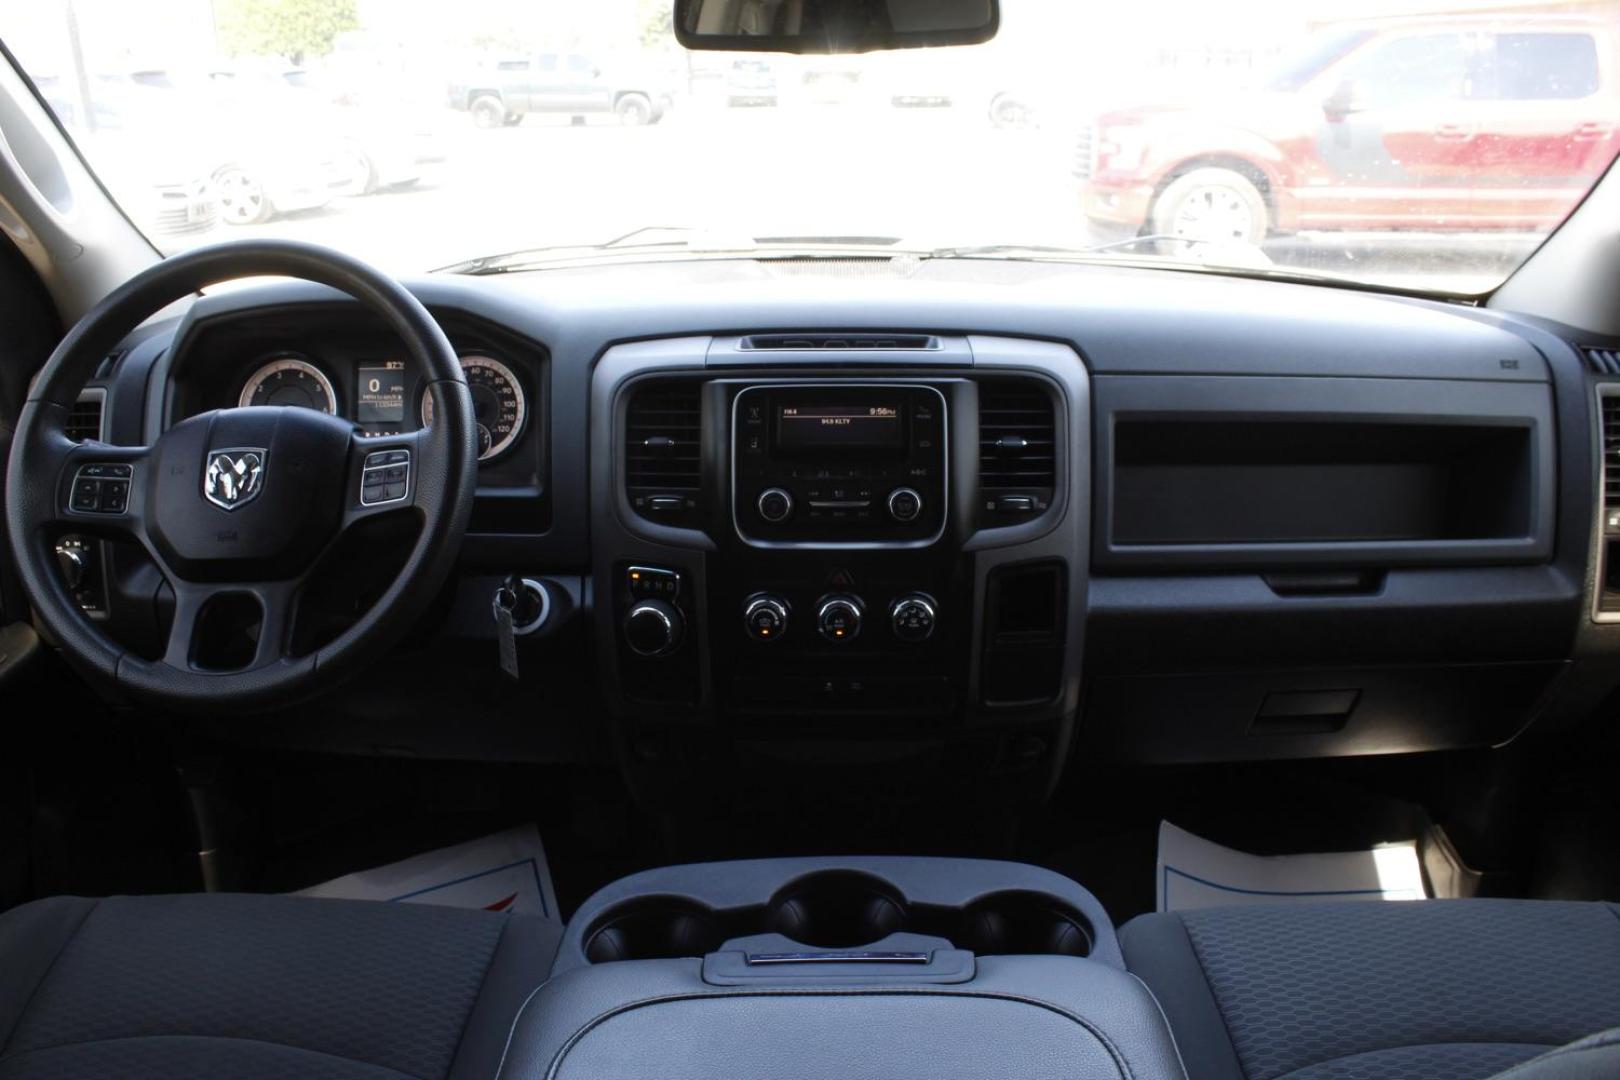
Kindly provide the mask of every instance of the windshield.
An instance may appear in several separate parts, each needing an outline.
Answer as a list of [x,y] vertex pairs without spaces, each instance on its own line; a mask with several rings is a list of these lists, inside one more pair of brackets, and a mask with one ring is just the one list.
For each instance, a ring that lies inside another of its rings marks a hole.
[[0,9],[0,36],[129,217],[166,253],[230,237],[281,236],[330,244],[397,271],[519,272],[599,257],[713,259],[763,250],[969,258],[1110,260],[1335,278],[1463,296],[1493,289],[1568,215],[1620,151],[1620,4],[1526,2],[1503,16],[1352,0],[1147,0],[1114,7],[1057,0],[1003,0],[1001,32],[985,45],[841,57],[685,51],[672,38],[669,0],[35,0]]

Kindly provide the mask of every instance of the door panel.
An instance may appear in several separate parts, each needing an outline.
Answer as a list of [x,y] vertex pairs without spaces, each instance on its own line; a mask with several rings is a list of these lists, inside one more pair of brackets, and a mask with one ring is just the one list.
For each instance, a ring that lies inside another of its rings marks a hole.
[[1458,32],[1374,38],[1330,69],[1307,90],[1322,100],[1314,141],[1322,167],[1315,184],[1299,193],[1302,226],[1334,228],[1444,227],[1468,215],[1468,161],[1477,129],[1462,107],[1474,50],[1471,38]]
[[1620,149],[1620,99],[1602,84],[1598,39],[1590,32],[1501,32],[1488,41],[1472,107],[1479,111],[1478,147],[1473,162],[1475,211],[1481,220],[1498,227],[1549,230],[1559,224]]

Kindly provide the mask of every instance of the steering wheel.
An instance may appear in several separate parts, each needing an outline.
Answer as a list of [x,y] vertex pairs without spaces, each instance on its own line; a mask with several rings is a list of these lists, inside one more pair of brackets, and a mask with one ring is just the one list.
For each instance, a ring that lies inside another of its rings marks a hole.
[[[437,322],[405,287],[359,260],[312,244],[258,239],[214,245],[165,259],[118,288],[77,323],[49,358],[21,411],[8,467],[6,502],[12,550],[26,593],[67,659],[87,676],[109,682],[132,699],[166,709],[215,712],[283,706],[328,688],[390,648],[430,602],[453,564],[466,529],[475,490],[478,448],[472,400],[456,354]],[[216,410],[183,420],[145,447],[70,441],[65,423],[81,389],[111,350],[148,315],[213,283],[266,274],[301,279],[339,289],[381,316],[401,339],[432,394],[433,426],[397,436],[368,436],[347,420],[302,407],[253,407]],[[103,633],[70,596],[56,567],[52,542],[63,531],[134,539],[145,549],[174,593],[173,616],[161,658],[136,656]],[[303,656],[290,653],[297,602],[322,556],[348,531],[380,515],[414,515],[420,524],[402,570],[369,610],[336,638]],[[260,618],[250,660],[226,671],[199,665],[198,641],[216,632],[220,610],[255,604]]]

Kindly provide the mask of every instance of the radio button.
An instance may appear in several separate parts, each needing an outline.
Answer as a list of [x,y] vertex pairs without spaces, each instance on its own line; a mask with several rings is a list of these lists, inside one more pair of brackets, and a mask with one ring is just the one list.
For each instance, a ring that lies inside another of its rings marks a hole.
[[761,493],[756,504],[760,517],[768,523],[779,524],[787,520],[793,512],[794,503],[791,494],[780,488],[770,488]]
[[887,500],[887,507],[890,515],[894,520],[903,524],[915,521],[921,514],[923,507],[923,500],[918,492],[910,488],[898,488],[890,493]]

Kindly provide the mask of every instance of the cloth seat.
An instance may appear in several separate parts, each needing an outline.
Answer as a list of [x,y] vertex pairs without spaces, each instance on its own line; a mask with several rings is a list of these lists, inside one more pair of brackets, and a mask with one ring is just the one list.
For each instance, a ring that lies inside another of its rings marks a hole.
[[[1192,1080],[1481,1080],[1620,1023],[1620,910],[1612,904],[1505,900],[1435,900],[1276,906],[1237,906],[1143,916],[1128,922],[1119,935],[1128,967],[1153,991],[1168,1017]],[[1569,1067],[1595,1059],[1590,1047],[1535,1068]]]
[[546,919],[440,907],[271,896],[214,894],[96,899],[54,897],[0,914],[0,1079],[104,1076],[169,1078],[301,1076],[323,1080],[459,1080],[495,1076],[513,1018],[529,994],[547,978],[561,929]]

